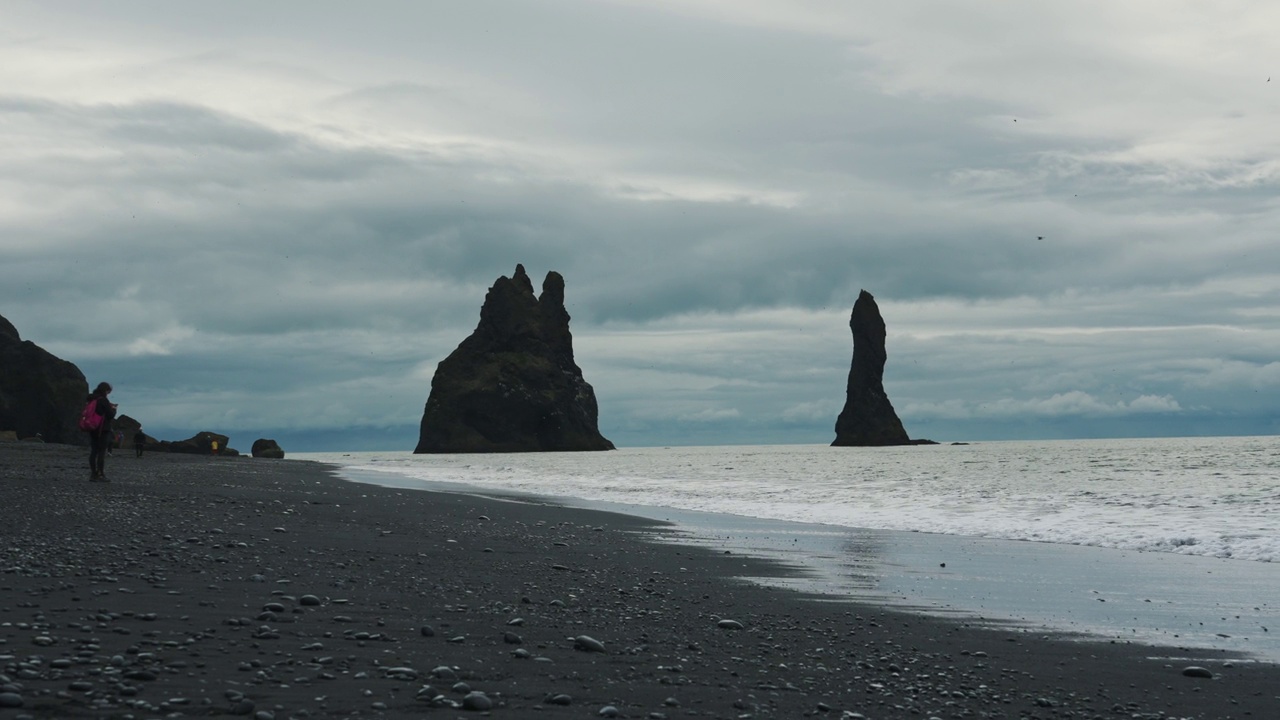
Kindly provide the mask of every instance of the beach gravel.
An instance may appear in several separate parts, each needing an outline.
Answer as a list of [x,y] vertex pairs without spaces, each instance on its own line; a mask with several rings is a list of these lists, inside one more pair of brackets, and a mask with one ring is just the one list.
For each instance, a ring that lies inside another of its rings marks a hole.
[[[259,720],[362,717],[627,718],[1059,719],[1280,718],[1280,667],[1122,642],[1082,642],[1020,627],[991,628],[963,618],[934,618],[865,603],[817,601],[792,591],[756,585],[739,578],[786,575],[789,569],[767,561],[651,540],[665,528],[635,517],[558,506],[354,484],[306,461],[154,454],[109,459],[110,483],[88,483],[83,449],[57,445],[0,443],[0,625],[0,720],[10,717],[252,717]],[[1194,663],[1210,681],[1182,675]]]

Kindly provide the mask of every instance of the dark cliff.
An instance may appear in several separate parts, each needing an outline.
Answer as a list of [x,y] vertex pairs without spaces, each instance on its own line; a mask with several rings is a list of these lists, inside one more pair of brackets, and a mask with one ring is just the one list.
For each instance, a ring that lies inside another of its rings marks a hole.
[[30,341],[21,340],[18,331],[7,319],[0,317],[0,430],[14,430],[20,439],[38,435],[48,442],[71,444],[88,444],[87,436],[78,429],[77,422],[88,393],[88,384],[84,375],[74,364],[56,357]]
[[886,345],[886,327],[873,296],[863,289],[854,305],[850,321],[854,347],[851,367],[848,379],[846,403],[836,422],[834,446],[886,446],[930,443],[925,440],[913,441],[909,438],[883,387],[883,372],[887,360]]
[[500,277],[488,291],[474,332],[438,365],[424,411],[416,453],[509,452],[610,450],[615,446],[598,432],[597,422],[598,410],[594,391],[574,361],[568,314],[564,305],[564,280],[558,272],[548,272],[539,298],[535,297],[532,283],[521,264],[511,278]]

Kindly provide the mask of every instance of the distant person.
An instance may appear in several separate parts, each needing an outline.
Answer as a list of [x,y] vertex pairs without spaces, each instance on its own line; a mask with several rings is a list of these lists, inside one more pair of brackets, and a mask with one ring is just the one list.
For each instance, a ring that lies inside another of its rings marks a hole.
[[[84,415],[96,414],[97,418],[87,420],[93,426],[86,429],[89,434],[91,442],[90,463],[91,481],[107,481],[105,474],[105,458],[109,445],[113,440],[112,424],[116,414],[117,405],[110,402],[108,398],[113,386],[106,382],[101,382],[86,400],[86,407]],[[82,416],[82,428],[87,419]]]
[[140,427],[133,437],[133,441],[135,449],[136,457],[142,457],[146,441],[146,436]]
[[211,440],[211,454],[217,455],[219,451],[219,445],[217,440]]

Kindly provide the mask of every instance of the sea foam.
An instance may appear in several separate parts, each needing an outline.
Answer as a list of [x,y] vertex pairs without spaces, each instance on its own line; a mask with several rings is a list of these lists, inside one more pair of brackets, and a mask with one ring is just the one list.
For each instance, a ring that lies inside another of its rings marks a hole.
[[1269,562],[1280,561],[1280,437],[1247,437],[1018,442],[884,448],[835,448],[824,446],[747,446],[632,448],[610,452],[479,455],[413,455],[409,453],[306,454],[299,456],[334,463],[354,471],[379,471],[430,483],[460,484],[486,493],[514,493],[701,511],[847,527],[908,531],[1069,544]]

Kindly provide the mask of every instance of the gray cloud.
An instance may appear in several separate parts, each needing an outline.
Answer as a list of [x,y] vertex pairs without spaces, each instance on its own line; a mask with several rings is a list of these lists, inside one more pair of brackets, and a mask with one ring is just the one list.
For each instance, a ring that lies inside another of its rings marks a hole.
[[890,327],[889,392],[913,434],[961,438],[1275,431],[1265,395],[1279,384],[1275,323],[1278,214],[1274,86],[1264,83],[1275,40],[1249,31],[1266,17],[1241,17],[1235,41],[1198,24],[1194,8],[1153,15],[1139,7],[936,7],[925,16],[902,8],[708,1],[697,3],[482,2],[443,7],[390,1],[360,12],[344,5],[219,3],[200,15],[152,3],[24,5],[0,36],[0,308],[32,340],[114,382],[146,423],[178,433],[206,429],[276,432],[407,448],[436,363],[472,329],[487,285],[522,261],[535,276],[554,268],[565,275],[580,364],[598,391],[604,433],[622,444],[689,442],[828,442],[849,363],[848,309],[862,287],[876,294]]

